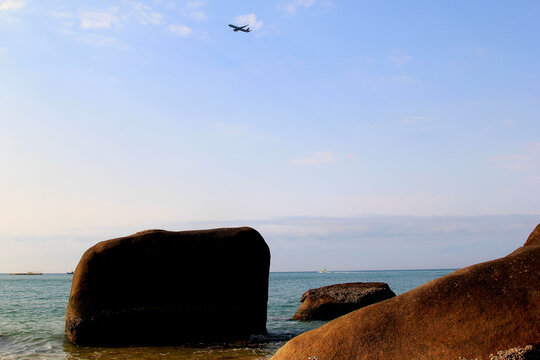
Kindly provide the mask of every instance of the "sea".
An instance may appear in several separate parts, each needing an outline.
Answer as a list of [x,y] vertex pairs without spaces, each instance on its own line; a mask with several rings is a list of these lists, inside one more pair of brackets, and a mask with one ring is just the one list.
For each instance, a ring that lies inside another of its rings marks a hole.
[[324,321],[299,321],[291,320],[299,305],[302,294],[310,289],[333,284],[352,282],[386,282],[394,292],[398,295],[434,279],[450,273],[454,269],[434,269],[428,270],[351,271],[305,272],[270,272],[267,324],[268,336],[253,336],[249,342],[238,344],[224,344],[159,347],[83,347],[74,345],[68,342],[64,334],[64,317],[71,287],[72,275],[68,274],[18,275],[0,274],[0,359],[57,359],[76,360],[148,359],[175,359],[179,360],[196,359],[221,360],[231,359],[252,360],[268,359],[292,337],[323,325]]

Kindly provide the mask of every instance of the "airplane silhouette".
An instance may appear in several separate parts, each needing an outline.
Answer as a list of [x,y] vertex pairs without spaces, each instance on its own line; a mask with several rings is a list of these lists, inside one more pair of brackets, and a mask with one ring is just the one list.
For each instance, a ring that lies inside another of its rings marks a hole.
[[236,26],[231,24],[227,25],[232,28],[234,32],[242,31],[243,32],[251,32],[250,28],[248,27],[249,25],[240,26]]

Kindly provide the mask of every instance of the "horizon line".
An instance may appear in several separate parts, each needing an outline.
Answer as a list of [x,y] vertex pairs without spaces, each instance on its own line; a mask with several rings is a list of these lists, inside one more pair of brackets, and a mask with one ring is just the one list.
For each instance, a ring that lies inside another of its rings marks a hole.
[[[326,274],[336,273],[359,272],[366,272],[389,271],[424,271],[447,270],[457,270],[461,268],[412,268],[410,269],[388,269],[350,270],[327,270]],[[319,273],[319,270],[297,270],[295,271],[271,271],[268,273]],[[46,272],[34,271],[34,273],[40,273],[43,275],[73,275],[68,272]],[[16,272],[0,272],[0,275],[11,275]]]

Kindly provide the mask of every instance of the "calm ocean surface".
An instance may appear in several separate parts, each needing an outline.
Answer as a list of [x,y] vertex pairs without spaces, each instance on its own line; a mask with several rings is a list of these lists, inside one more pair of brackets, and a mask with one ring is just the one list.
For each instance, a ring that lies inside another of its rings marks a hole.
[[100,359],[104,360],[119,359],[207,359],[211,360],[226,359],[267,359],[289,339],[296,335],[324,324],[324,322],[305,322],[288,320],[296,313],[301,295],[309,289],[332,284],[350,282],[386,282],[396,294],[401,294],[431,280],[447,274],[454,270],[438,270],[373,271],[331,272],[324,274],[313,272],[270,273],[267,329],[269,333],[267,337],[255,338],[250,344],[239,346],[219,346],[190,348],[186,347],[147,347],[113,348],[79,347],[71,344],[64,338],[64,318],[71,285],[72,274],[47,274],[40,276],[17,276],[0,274],[0,359]]

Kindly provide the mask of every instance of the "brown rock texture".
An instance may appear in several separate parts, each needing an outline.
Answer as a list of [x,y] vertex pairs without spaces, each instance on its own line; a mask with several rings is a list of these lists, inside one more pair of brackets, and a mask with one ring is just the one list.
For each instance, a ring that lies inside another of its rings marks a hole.
[[301,298],[301,304],[293,318],[296,320],[330,320],[366,306],[382,301],[395,296],[395,293],[389,288],[388,284],[379,282],[367,283],[358,282],[352,283],[337,284],[309,290],[305,292]]
[[231,341],[248,338],[252,334],[266,333],[266,320],[270,251],[262,236],[251,227],[175,232],[160,230],[148,230],[129,236],[100,242],[85,252],[74,273],[71,292],[66,314],[65,334],[70,342],[82,345],[113,345],[179,344],[193,342]]
[[489,359],[489,355],[501,350],[538,344],[540,340],[540,245],[533,240],[506,257],[475,265],[459,270],[393,298],[358,310],[334,320],[318,328],[293,338],[274,355],[273,360],[289,360],[315,358],[319,360],[402,359],[426,360],[430,359],[446,360],[464,358]]

